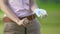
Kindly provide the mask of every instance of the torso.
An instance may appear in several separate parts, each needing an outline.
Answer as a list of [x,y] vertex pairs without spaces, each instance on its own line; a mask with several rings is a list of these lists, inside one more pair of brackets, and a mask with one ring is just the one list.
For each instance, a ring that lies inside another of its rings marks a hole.
[[29,0],[8,0],[9,5],[13,11],[18,17],[22,17],[27,16],[34,14],[33,11],[30,10],[30,4]]

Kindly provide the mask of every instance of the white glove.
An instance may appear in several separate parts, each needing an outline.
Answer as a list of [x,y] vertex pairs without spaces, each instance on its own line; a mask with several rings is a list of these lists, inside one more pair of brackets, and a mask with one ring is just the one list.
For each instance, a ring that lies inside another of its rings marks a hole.
[[37,9],[34,10],[34,13],[39,17],[44,18],[48,15],[47,14],[46,10],[37,8]]

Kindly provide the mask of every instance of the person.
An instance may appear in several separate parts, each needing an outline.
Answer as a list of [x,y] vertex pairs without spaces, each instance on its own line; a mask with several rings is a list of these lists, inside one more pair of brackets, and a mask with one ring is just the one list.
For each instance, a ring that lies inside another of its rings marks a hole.
[[[2,11],[6,14],[4,18],[3,17],[4,27],[4,32],[2,33],[7,34],[40,34],[40,24],[36,17],[36,13],[35,15],[34,10],[36,10],[38,8],[36,4],[35,0],[0,0],[0,4],[1,10],[4,10]],[[41,12],[42,12],[42,11],[41,10]],[[43,14],[43,16],[44,16],[44,15]]]

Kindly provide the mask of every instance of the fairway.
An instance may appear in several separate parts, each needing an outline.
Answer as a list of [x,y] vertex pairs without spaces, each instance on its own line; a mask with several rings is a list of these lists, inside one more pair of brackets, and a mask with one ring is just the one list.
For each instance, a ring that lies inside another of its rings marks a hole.
[[[38,18],[36,18],[40,21],[41,27],[40,32],[41,30],[41,34],[60,34],[60,5],[58,4],[40,4],[39,1],[37,2],[39,7],[47,10],[48,16],[48,17],[44,19]],[[0,11],[0,34],[2,34],[3,28],[3,24],[2,20],[3,16],[3,12]]]

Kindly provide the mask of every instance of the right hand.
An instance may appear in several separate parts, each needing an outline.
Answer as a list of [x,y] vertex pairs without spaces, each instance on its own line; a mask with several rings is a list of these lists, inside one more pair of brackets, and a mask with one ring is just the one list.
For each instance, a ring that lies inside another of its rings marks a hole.
[[29,25],[29,20],[26,18],[24,18],[23,26],[25,26],[25,27]]
[[16,23],[19,25],[21,25],[26,26],[29,22],[30,21],[26,18],[23,19]]
[[24,19],[21,20],[16,23],[19,25],[19,26],[23,24],[24,20]]

